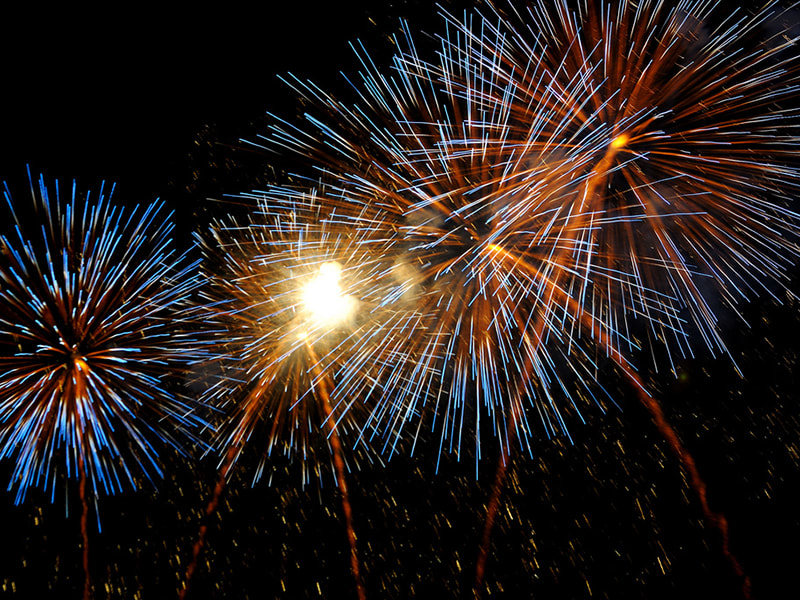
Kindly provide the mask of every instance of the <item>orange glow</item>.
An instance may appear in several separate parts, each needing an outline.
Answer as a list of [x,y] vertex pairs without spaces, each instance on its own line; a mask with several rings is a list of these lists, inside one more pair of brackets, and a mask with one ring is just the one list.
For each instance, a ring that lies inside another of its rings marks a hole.
[[346,319],[352,312],[354,308],[353,298],[344,294],[341,289],[340,284],[341,266],[334,262],[329,262],[320,266],[319,272],[307,285],[303,291],[303,298],[305,306],[313,319],[320,324],[334,325]]
[[610,147],[614,150],[618,150],[626,146],[631,138],[626,134],[624,133],[619,135],[611,141]]

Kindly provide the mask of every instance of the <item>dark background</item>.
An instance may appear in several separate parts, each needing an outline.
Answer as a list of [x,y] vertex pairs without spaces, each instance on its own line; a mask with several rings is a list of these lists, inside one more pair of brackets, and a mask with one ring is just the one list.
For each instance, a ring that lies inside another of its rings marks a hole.
[[[396,32],[399,17],[410,18],[415,29],[438,30],[434,5],[411,0],[405,2],[287,3],[255,9],[229,4],[213,10],[194,6],[181,13],[150,10],[132,4],[98,12],[75,8],[0,8],[0,176],[18,199],[27,195],[26,165],[49,180],[76,181],[81,189],[96,189],[102,180],[117,182],[117,200],[130,204],[161,198],[178,214],[181,244],[205,220],[207,199],[246,190],[266,179],[279,177],[271,158],[237,142],[260,132],[266,110],[292,116],[299,106],[276,76],[291,71],[334,91],[343,88],[339,71],[354,72],[358,66],[347,43],[361,38],[380,63],[392,50],[386,34]],[[572,427],[573,441],[541,439],[532,457],[516,457],[493,539],[486,580],[490,597],[593,598],[736,598],[739,585],[722,557],[718,532],[706,523],[678,462],[623,379],[611,371],[605,377],[622,408],[587,416],[587,424]],[[644,376],[708,481],[710,505],[730,519],[732,549],[754,581],[754,598],[792,598],[798,561],[800,437],[796,368],[800,321],[797,302],[762,301],[744,308],[749,327],[734,320],[724,334],[745,376],[742,380],[725,359],[699,358],[678,363],[678,376],[645,368]],[[485,511],[494,475],[495,457],[486,456],[477,482],[471,458],[460,464],[449,458],[435,475],[435,443],[411,459],[402,457],[351,476],[351,493],[367,592],[370,598],[469,597]],[[250,486],[246,467],[238,471],[210,524],[207,550],[193,584],[193,598],[354,597],[339,502],[330,482],[301,489],[297,464],[271,485]],[[167,476],[158,486],[99,500],[103,531],[91,532],[91,569],[96,598],[175,598],[216,472],[213,460],[191,460],[166,454]],[[16,598],[78,598],[81,594],[79,507],[73,485],[54,500],[35,490],[23,506],[14,507],[12,493],[0,493],[0,596]],[[792,288],[800,290],[795,270]],[[9,466],[0,465],[4,482]],[[468,2],[447,4],[458,10]]]

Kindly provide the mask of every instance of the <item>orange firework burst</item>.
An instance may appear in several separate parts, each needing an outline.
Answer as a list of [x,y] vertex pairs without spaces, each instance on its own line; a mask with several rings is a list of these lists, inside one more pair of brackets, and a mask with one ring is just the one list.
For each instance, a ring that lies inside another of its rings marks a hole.
[[[691,354],[690,335],[696,331],[710,350],[725,352],[712,292],[718,292],[725,306],[738,314],[737,304],[761,293],[773,295],[787,284],[786,269],[797,259],[797,214],[786,208],[800,180],[794,155],[797,140],[796,98],[800,74],[796,41],[787,27],[793,16],[774,1],[752,12],[724,12],[716,3],[699,1],[674,5],[650,0],[643,2],[533,3],[525,10],[494,8],[504,25],[508,41],[499,60],[484,44],[485,62],[501,62],[500,77],[514,88],[512,103],[497,95],[495,102],[512,111],[510,141],[529,137],[530,105],[541,94],[538,84],[524,73],[534,50],[536,66],[554,74],[553,86],[566,90],[580,77],[590,95],[581,99],[568,98],[572,127],[597,140],[591,159],[594,183],[578,191],[571,219],[580,251],[571,258],[580,276],[581,300],[612,338],[643,317],[653,339],[674,347],[683,355]],[[486,41],[471,36],[477,46]]]
[[258,204],[246,224],[214,222],[208,235],[198,236],[206,261],[202,277],[206,282],[197,319],[209,330],[206,357],[200,364],[205,372],[218,373],[205,381],[204,399],[225,412],[224,422],[216,436],[219,449],[237,448],[237,457],[246,444],[263,445],[254,481],[260,479],[272,453],[301,459],[304,484],[310,480],[310,469],[321,478],[321,467],[331,459],[328,447],[320,457],[317,430],[331,424],[341,436],[358,435],[357,401],[340,399],[326,410],[315,394],[321,379],[353,377],[353,365],[364,359],[352,356],[360,346],[365,321],[375,318],[377,294],[383,280],[397,281],[395,267],[376,238],[371,238],[371,224],[365,213],[346,213],[347,206],[321,193],[276,188],[249,198]]
[[[363,594],[346,478],[347,457],[343,443],[355,447],[354,459],[365,453],[363,421],[358,420],[362,396],[349,394],[354,379],[361,393],[367,387],[378,362],[371,350],[369,321],[386,318],[385,327],[391,327],[392,313],[381,308],[387,285],[402,295],[402,284],[385,246],[390,240],[367,208],[326,196],[325,190],[299,191],[282,187],[250,195],[248,200],[257,205],[244,224],[215,222],[207,235],[198,236],[206,261],[202,277],[206,282],[196,317],[205,329],[205,356],[197,368],[212,375],[204,383],[203,400],[219,408],[223,419],[215,435],[215,446],[223,456],[218,484],[206,512],[210,514],[217,505],[225,480],[248,446],[259,454],[254,482],[276,466],[273,453],[300,462],[304,486],[312,473],[321,480],[328,464],[334,473],[341,497],[351,553],[351,566],[360,598]],[[204,525],[187,572],[187,588],[204,542]]]

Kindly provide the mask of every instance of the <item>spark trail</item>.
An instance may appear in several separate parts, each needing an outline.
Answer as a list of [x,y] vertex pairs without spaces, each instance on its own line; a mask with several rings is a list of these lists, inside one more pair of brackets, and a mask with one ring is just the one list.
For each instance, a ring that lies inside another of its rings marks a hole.
[[330,399],[330,384],[327,377],[322,374],[317,367],[319,360],[312,346],[307,344],[307,350],[313,365],[312,369],[317,383],[316,391],[319,395],[325,412],[325,422],[331,446],[333,460],[336,473],[337,484],[341,499],[346,531],[350,548],[350,564],[359,600],[366,600],[366,593],[362,582],[357,547],[357,540],[355,532],[346,476],[346,467],[341,442],[333,419],[334,415]]
[[[650,414],[656,427],[679,460],[682,466],[689,476],[690,482],[700,504],[705,519],[720,532],[722,551],[735,574],[741,581],[742,597],[749,599],[751,595],[751,582],[735,555],[730,551],[728,522],[725,516],[712,510],[707,499],[707,486],[698,469],[695,460],[667,419],[660,404],[648,391],[644,382],[622,353],[615,347],[602,326],[572,298],[565,297],[559,288],[555,288],[573,313],[579,317],[591,336],[596,337],[598,345],[606,349],[608,356],[617,366],[619,370],[637,392],[638,399]],[[488,554],[491,533],[500,504],[500,497],[505,481],[509,457],[502,455],[499,461],[490,502],[488,507],[476,570],[475,592],[478,597],[482,589],[486,558]],[[512,260],[518,265],[525,264],[499,249],[495,251]],[[533,272],[534,277],[539,275]]]
[[88,518],[89,509],[88,500],[86,494],[86,472],[80,459],[79,466],[80,473],[79,488],[79,494],[82,508],[80,524],[82,543],[82,564],[84,572],[84,583],[83,596],[84,600],[91,600],[92,596],[91,585],[91,576],[89,566],[89,558],[90,554],[89,545]]

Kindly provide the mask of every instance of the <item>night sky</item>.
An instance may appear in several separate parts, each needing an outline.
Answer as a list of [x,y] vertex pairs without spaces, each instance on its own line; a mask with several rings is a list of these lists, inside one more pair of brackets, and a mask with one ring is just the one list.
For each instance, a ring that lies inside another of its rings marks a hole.
[[[117,182],[116,199],[128,205],[162,198],[176,214],[179,246],[187,247],[192,229],[223,209],[213,199],[279,180],[286,165],[239,142],[263,131],[268,110],[290,117],[301,109],[276,76],[290,71],[335,92],[343,87],[339,71],[354,73],[358,66],[347,43],[361,38],[379,62],[392,48],[386,37],[404,16],[421,29],[436,31],[436,7],[420,0],[409,0],[375,8],[371,2],[326,3],[290,2],[266,11],[234,6],[165,14],[118,7],[99,13],[72,7],[49,12],[29,6],[12,18],[10,5],[0,8],[4,32],[0,40],[0,176],[18,199],[27,195],[26,165],[49,181],[76,179],[81,190],[96,189],[102,180]],[[722,555],[718,531],[706,522],[684,471],[630,387],[611,365],[600,377],[620,405],[604,414],[598,409],[570,428],[573,439],[538,440],[534,457],[514,456],[492,540],[483,598],[738,598],[739,584]],[[722,332],[744,376],[740,378],[727,359],[703,355],[677,363],[677,376],[642,359],[642,375],[695,460],[708,485],[710,506],[728,517],[732,550],[752,580],[755,599],[788,598],[795,594],[800,530],[800,421],[796,369],[800,326],[799,303],[782,295],[783,305],[767,298],[744,306],[746,324],[727,314]],[[496,456],[485,455],[476,482],[473,459],[446,458],[436,474],[436,439],[429,439],[415,453],[353,473],[349,481],[365,586],[368,598],[470,597],[486,508],[494,478]],[[189,598],[355,598],[341,508],[332,480],[301,488],[298,464],[290,465],[269,486],[262,482],[251,489],[247,457],[229,483],[218,511],[210,518],[207,547]],[[95,598],[175,599],[216,477],[216,461],[165,453],[166,478],[140,490],[98,499],[102,532],[91,526],[90,566]],[[77,488],[72,481],[54,500],[33,489],[23,506],[14,506],[12,492],[0,494],[4,525],[0,545],[0,598],[80,598],[83,584]],[[793,291],[800,294],[800,268],[792,272]],[[3,488],[11,468],[7,461],[0,464]]]

